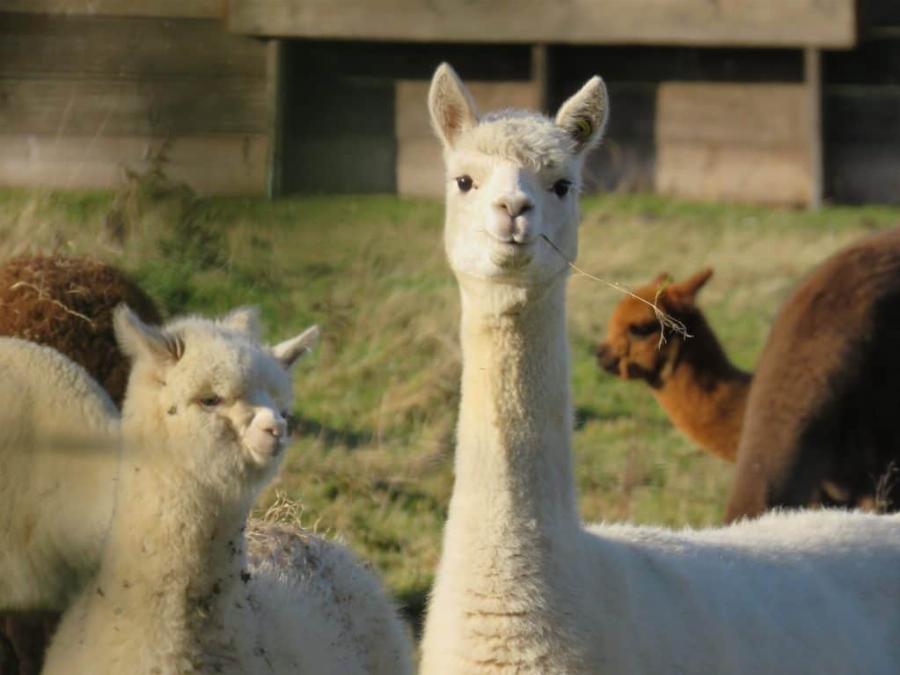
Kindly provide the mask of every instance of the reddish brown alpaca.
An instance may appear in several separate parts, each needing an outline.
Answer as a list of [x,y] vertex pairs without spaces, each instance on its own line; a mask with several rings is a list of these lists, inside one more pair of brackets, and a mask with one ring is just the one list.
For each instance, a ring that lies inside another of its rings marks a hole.
[[[0,267],[0,334],[31,340],[55,348],[83,366],[110,394],[117,404],[121,404],[130,365],[118,348],[112,329],[112,310],[123,301],[134,309],[144,321],[159,323],[160,315],[151,300],[119,270],[98,260],[49,255],[15,257]],[[0,612],[0,675],[39,675],[45,648],[59,617],[57,612]]]
[[794,507],[817,503],[900,511],[900,435],[897,410],[900,403],[900,229],[893,229],[867,238],[833,255],[800,284],[779,312],[762,352],[749,397],[733,487],[726,513],[727,521],[755,516],[774,506]]
[[[678,283],[668,283],[668,276],[664,274],[634,292],[644,301],[626,295],[610,317],[606,340],[597,349],[598,361],[604,369],[624,379],[643,379],[677,428],[689,438],[714,455],[729,461],[735,460],[751,376],[731,363],[696,303],[696,295],[712,274],[712,269],[704,269]],[[663,342],[660,333],[662,326],[648,302],[655,302],[664,312],[685,325],[690,339],[666,329]]]

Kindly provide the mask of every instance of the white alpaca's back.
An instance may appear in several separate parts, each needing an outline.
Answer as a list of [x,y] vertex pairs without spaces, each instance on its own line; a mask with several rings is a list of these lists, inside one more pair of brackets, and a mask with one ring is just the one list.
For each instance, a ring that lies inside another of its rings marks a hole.
[[87,576],[95,569],[111,512],[118,453],[119,413],[105,391],[79,366],[51,348],[13,338],[0,338],[0,513],[4,514],[0,522],[0,609],[62,609]]

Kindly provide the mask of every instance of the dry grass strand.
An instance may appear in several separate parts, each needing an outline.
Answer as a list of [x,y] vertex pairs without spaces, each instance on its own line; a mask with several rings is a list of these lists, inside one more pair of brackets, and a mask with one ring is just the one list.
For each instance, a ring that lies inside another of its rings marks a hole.
[[608,286],[637,300],[651,307],[662,329],[660,333],[660,347],[665,341],[665,328],[686,338],[693,337],[682,322],[663,311],[657,302],[666,284],[660,285],[652,302],[642,298],[624,285],[595,276],[582,269],[569,259],[557,245],[544,234],[540,237],[563,259],[570,268],[579,275]]

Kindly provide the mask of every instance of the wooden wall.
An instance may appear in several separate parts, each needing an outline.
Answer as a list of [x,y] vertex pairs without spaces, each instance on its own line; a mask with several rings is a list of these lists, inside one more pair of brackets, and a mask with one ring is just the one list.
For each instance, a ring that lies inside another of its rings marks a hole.
[[164,147],[166,174],[204,193],[263,193],[268,169],[270,112],[266,84],[266,45],[261,41],[227,34],[219,17],[220,3],[214,0],[132,2],[128,0],[0,0],[0,14],[0,184],[66,187],[110,187],[120,182],[124,170],[143,171]]
[[655,184],[657,192],[691,198],[779,205],[801,205],[811,203],[813,187],[809,147],[811,137],[810,118],[804,86],[796,84],[719,83],[664,83],[658,90],[656,131],[657,155]]

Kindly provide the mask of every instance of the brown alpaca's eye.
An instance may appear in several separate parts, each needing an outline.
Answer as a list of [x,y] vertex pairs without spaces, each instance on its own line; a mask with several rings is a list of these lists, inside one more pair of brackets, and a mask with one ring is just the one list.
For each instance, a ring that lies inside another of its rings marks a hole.
[[199,401],[201,405],[205,408],[213,408],[219,406],[224,400],[220,397],[215,395],[211,395],[203,398]]
[[659,323],[655,321],[654,322],[642,324],[633,324],[629,326],[629,334],[635,337],[642,338],[655,334],[659,328]]
[[472,189],[473,185],[473,179],[468,175],[463,175],[456,178],[456,182],[458,187],[460,191],[465,193]]
[[571,181],[565,179],[561,179],[554,183],[552,188],[552,192],[557,196],[561,198],[568,194],[571,187]]

